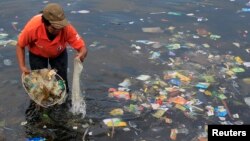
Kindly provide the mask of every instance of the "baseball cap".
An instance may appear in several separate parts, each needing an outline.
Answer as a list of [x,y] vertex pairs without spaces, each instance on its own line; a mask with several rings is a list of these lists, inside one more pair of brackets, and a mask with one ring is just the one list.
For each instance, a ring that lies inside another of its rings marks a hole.
[[47,4],[44,8],[42,12],[45,19],[49,21],[54,28],[59,29],[60,29],[67,25],[68,23],[67,19],[65,17],[63,8],[58,4],[56,3],[51,3]]

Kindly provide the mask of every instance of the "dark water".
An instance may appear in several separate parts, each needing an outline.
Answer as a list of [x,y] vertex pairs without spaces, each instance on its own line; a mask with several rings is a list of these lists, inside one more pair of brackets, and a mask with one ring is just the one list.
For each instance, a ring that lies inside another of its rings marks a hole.
[[[249,77],[249,69],[243,66],[246,72],[237,74],[237,79],[224,78],[221,72],[223,65],[223,56],[239,56],[246,62],[250,61],[249,54],[246,50],[249,46],[249,12],[244,12],[241,8],[249,8],[247,0],[176,0],[93,0],[89,1],[83,0],[57,1],[63,6],[68,19],[85,39],[89,52],[88,56],[84,63],[84,70],[81,80],[87,103],[87,115],[85,119],[73,116],[65,108],[55,107],[37,113],[42,119],[32,121],[32,117],[28,117],[25,113],[29,107],[30,101],[20,82],[20,73],[15,56],[15,48],[10,45],[0,47],[0,140],[13,141],[22,141],[29,137],[39,136],[54,140],[81,140],[85,131],[80,126],[89,122],[89,118],[94,121],[90,125],[95,129],[104,118],[110,118],[109,111],[113,109],[129,105],[129,101],[113,99],[108,97],[108,88],[116,88],[126,77],[134,80],[138,75],[145,74],[153,77],[158,76],[163,80],[163,72],[170,70],[186,70],[200,77],[208,73],[209,68],[215,66],[214,74],[217,82],[210,88],[211,91],[216,90],[220,87],[226,87],[227,102],[232,114],[238,114],[240,118],[232,120],[227,116],[225,120],[233,124],[237,121],[243,121],[245,125],[250,123],[249,116],[249,108],[242,99],[249,96],[249,89],[248,84],[243,83],[241,79]],[[104,133],[89,139],[102,141],[107,140],[131,141],[133,140],[160,141],[170,140],[170,129],[187,127],[189,134],[177,134],[177,140],[190,141],[200,133],[205,124],[219,124],[219,117],[206,118],[204,112],[195,119],[186,117],[180,110],[171,107],[165,114],[173,120],[173,124],[167,124],[162,120],[152,117],[153,110],[146,109],[139,115],[127,112],[121,118],[128,122],[136,124],[136,129],[129,126],[131,131],[124,131],[120,128],[115,129],[113,139]],[[1,0],[0,4],[1,32],[9,34],[4,40],[15,39],[27,20],[42,9],[47,1],[21,0],[11,0],[5,1]],[[220,101],[198,94],[196,96],[207,105],[217,106],[222,105]],[[199,28],[204,29],[212,35],[220,35],[219,39],[213,40],[209,36],[203,37],[196,32]],[[74,51],[69,48],[69,80],[71,83]],[[180,66],[171,67],[169,58],[189,59]],[[141,30],[145,27],[159,27],[164,31],[161,33],[146,33]],[[139,40],[147,40],[160,43],[162,47],[158,48],[135,42]],[[129,88],[134,92],[144,88],[142,83],[137,81]],[[170,50],[165,47],[172,43],[180,44],[183,48],[175,50]],[[208,62],[206,58],[208,54],[221,57],[221,60]],[[160,52],[161,56],[156,59],[149,59],[153,52]],[[140,54],[134,54],[135,48],[131,47],[133,44],[141,47]],[[71,12],[71,11],[87,10],[91,13],[84,14]],[[30,121],[24,126],[20,124],[25,120]],[[197,93],[197,91],[186,89],[186,93],[191,92]],[[202,44],[209,44],[210,48],[205,48]],[[6,59],[10,61],[10,65],[4,63]],[[239,84],[239,87],[233,87],[233,83]],[[13,27],[13,21],[18,23]],[[232,43],[237,43],[241,46],[236,46]],[[169,27],[176,27],[171,31]],[[168,54],[173,51],[174,56]],[[77,131],[72,128],[78,126]],[[43,115],[49,115],[49,119]],[[48,128],[43,128],[45,124]],[[232,60],[227,62],[232,63]]]

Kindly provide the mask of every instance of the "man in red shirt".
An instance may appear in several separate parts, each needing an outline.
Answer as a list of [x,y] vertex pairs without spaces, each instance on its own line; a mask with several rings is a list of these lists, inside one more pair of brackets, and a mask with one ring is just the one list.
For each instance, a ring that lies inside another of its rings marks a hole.
[[84,60],[87,54],[87,49],[84,41],[79,35],[76,30],[72,25],[68,23],[67,19],[65,17],[63,9],[59,4],[55,3],[50,3],[45,6],[41,14],[36,15],[30,19],[21,32],[19,36],[16,48],[16,52],[19,65],[22,73],[29,73],[30,71],[25,64],[25,47],[28,47],[29,53],[29,61],[31,70],[47,68],[49,64],[52,69],[56,69],[58,74],[64,79],[67,87],[67,92],[69,92],[67,77],[68,57],[66,48],[68,44],[72,47],[77,51],[76,57],[82,61]]

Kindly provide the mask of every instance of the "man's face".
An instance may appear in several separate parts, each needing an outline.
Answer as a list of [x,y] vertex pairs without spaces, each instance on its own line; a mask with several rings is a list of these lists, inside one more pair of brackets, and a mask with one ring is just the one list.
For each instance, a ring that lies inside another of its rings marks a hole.
[[58,35],[61,30],[62,29],[57,29],[51,25],[47,26],[47,29],[50,34],[54,35]]

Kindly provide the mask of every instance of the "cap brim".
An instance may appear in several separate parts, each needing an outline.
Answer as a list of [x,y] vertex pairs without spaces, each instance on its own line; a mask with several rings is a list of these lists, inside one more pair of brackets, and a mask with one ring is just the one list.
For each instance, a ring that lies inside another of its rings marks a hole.
[[54,28],[59,29],[60,29],[68,25],[68,22],[66,18],[64,20],[60,21],[49,21]]

